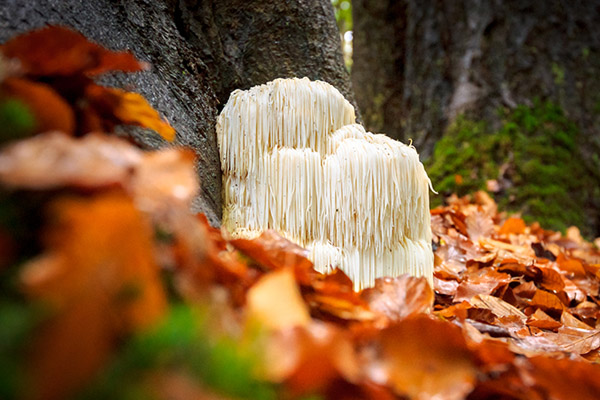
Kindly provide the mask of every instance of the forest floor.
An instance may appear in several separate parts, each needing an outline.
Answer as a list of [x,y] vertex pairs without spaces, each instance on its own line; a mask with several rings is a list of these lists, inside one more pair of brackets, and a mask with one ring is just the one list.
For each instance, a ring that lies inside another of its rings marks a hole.
[[126,140],[107,133],[120,123],[149,127],[170,140],[174,132],[139,95],[95,85],[90,77],[114,69],[135,70],[143,67],[126,54],[108,52],[70,33],[57,32],[77,43],[76,50],[54,63],[56,57],[43,57],[30,46],[49,46],[44,37],[25,37],[0,47],[5,56],[22,60],[19,73],[3,60],[0,77],[3,93],[0,116],[13,125],[3,125],[0,153],[0,249],[0,398],[195,399],[237,398],[424,399],[600,399],[600,252],[597,245],[584,240],[574,226],[564,235],[504,214],[485,191],[447,199],[447,205],[431,210],[435,253],[433,289],[424,278],[405,276],[377,279],[375,286],[356,293],[349,278],[340,269],[328,275],[315,271],[304,250],[269,230],[256,240],[230,239],[220,230],[210,226],[204,216],[190,214],[189,203],[198,190],[192,153],[176,148],[145,152]]

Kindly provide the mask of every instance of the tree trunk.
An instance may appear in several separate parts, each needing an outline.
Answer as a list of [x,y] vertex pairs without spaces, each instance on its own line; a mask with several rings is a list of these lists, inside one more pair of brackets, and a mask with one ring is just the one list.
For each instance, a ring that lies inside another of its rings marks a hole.
[[478,0],[447,1],[385,0],[353,0],[354,48],[352,79],[358,103],[368,129],[384,132],[392,137],[404,140],[412,138],[420,152],[428,156],[448,125],[460,112],[495,121],[498,108],[531,103],[534,98],[550,99],[562,106],[569,116],[583,127],[589,142],[599,146],[600,138],[592,134],[600,125],[599,103],[600,39],[597,28],[600,21],[600,8],[595,2],[556,0],[540,2],[533,0],[488,1]]
[[[526,151],[523,159],[531,164],[516,166],[530,173],[526,180],[508,182],[513,186],[500,194],[515,199],[509,192],[520,185],[531,193],[523,197],[523,202],[536,201],[538,209],[552,201],[555,196],[549,186],[562,186],[562,192],[582,204],[579,221],[566,221],[568,213],[555,206],[554,216],[566,223],[580,224],[584,217],[588,234],[600,235],[600,190],[588,190],[582,186],[600,187],[600,136],[596,133],[600,127],[600,41],[600,6],[594,1],[476,0],[445,1],[437,0],[353,0],[354,43],[352,77],[353,85],[366,128],[405,141],[411,139],[425,160],[431,158],[435,145],[447,132],[447,128],[461,113],[473,120],[487,121],[487,133],[497,132],[504,122],[499,110],[514,110],[518,105],[533,106],[537,99],[559,105],[569,119],[577,124],[579,132],[576,136],[575,150],[557,140],[548,140],[548,147],[562,147],[571,153],[571,160],[561,164],[548,155],[548,149]],[[571,178],[538,180],[539,190],[532,190],[535,168],[548,170],[554,168],[582,174]],[[442,181],[450,182],[458,172],[447,170],[445,176],[434,181],[434,187]],[[499,176],[477,177],[478,172],[471,169],[471,175],[477,178],[502,180]],[[513,208],[528,213],[526,204],[513,204]],[[482,154],[481,157],[493,160],[495,154]],[[583,164],[585,171],[581,172],[580,166],[572,163]]]
[[[198,172],[202,190],[195,203],[195,209],[205,213],[213,224],[219,224],[221,212],[221,174],[215,134],[216,116],[234,89],[244,89],[281,77],[307,77],[326,81],[334,85],[353,103],[353,96],[341,52],[339,36],[330,0],[263,1],[243,0],[210,0],[202,1],[180,0],[99,0],[89,1],[41,0],[32,2],[5,0],[0,10],[0,43],[17,34],[49,23],[69,26],[110,49],[129,49],[140,59],[152,63],[152,71],[133,74],[117,74],[101,81],[107,85],[130,86],[144,95],[177,130],[177,143],[192,147],[198,155]],[[152,136],[138,135],[138,139],[146,146],[153,147],[165,145]]]

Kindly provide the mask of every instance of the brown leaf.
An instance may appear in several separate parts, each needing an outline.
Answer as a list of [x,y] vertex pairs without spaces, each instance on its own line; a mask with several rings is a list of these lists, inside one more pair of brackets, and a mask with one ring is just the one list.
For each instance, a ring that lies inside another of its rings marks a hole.
[[514,294],[522,298],[526,298],[529,299],[533,298],[533,297],[537,291],[538,290],[536,286],[532,281],[528,281],[521,284],[513,289]]
[[552,337],[553,342],[557,344],[564,351],[577,354],[585,354],[600,347],[600,330],[594,329],[587,327],[583,329],[564,326],[558,330],[558,335]]
[[434,300],[434,294],[426,279],[422,277],[418,278],[407,275],[403,275],[393,278],[388,277],[376,279],[374,287],[362,291],[361,296],[369,305],[371,309],[384,315],[392,321],[398,321],[414,314],[431,312]]
[[465,217],[465,215],[458,211],[453,209],[447,216],[449,217],[456,228],[462,235],[467,236],[468,236],[467,227],[464,221]]
[[89,135],[80,139],[71,137],[59,132],[53,132],[33,137],[14,144],[0,151],[0,180],[3,184],[22,188],[37,189],[46,189],[64,186],[99,187],[105,187],[128,180],[131,169],[142,160],[142,152],[130,144],[118,138],[101,135]]
[[565,288],[565,284],[564,280],[560,274],[556,271],[550,268],[542,267],[538,267],[542,273],[541,277],[540,286],[547,290],[551,291],[555,291],[557,292],[562,290]]
[[455,296],[459,283],[455,280],[449,280],[441,279],[434,275],[433,281],[434,287],[435,292],[444,295],[451,296]]
[[0,83],[0,102],[10,99],[15,99],[22,102],[34,116],[35,120],[35,126],[31,134],[41,133],[51,131],[60,131],[72,136],[75,130],[75,118],[74,113],[70,105],[50,86],[46,84],[19,78],[9,78]]
[[494,223],[489,215],[481,211],[477,211],[468,215],[465,220],[467,232],[469,237],[472,241],[476,242],[482,237],[490,237],[494,230]]
[[591,329],[593,328],[576,318],[568,311],[565,310],[561,315],[561,322],[567,327],[581,329]]
[[277,382],[284,382],[294,395],[313,393],[326,388],[340,378],[350,382],[356,381],[360,373],[358,361],[351,343],[345,333],[331,324],[312,323],[306,327],[282,330],[275,332],[267,343],[263,370],[263,374],[270,380]]
[[317,316],[324,320],[330,320],[329,316],[343,320],[352,321],[373,321],[379,316],[368,308],[366,303],[354,292],[345,295],[333,294],[326,295],[318,294],[308,294],[305,296],[307,301],[311,306],[311,310],[312,314]]
[[435,315],[445,318],[450,319],[457,318],[460,320],[465,320],[468,316],[468,311],[474,307],[467,301],[462,302],[457,304],[454,304],[441,310],[435,312]]
[[378,340],[381,348],[381,356],[382,368],[388,382],[399,395],[403,395],[416,399],[462,399],[473,389],[476,378],[477,371],[460,329],[452,324],[433,320],[423,316],[418,316],[405,319],[383,330]]
[[600,319],[600,307],[596,303],[585,301],[576,306],[575,308],[570,310],[571,312],[589,325],[596,326],[597,321]]
[[536,306],[546,311],[552,311],[550,312],[560,313],[564,309],[564,305],[557,296],[553,294],[543,290],[538,290],[534,295],[530,303],[532,306]]
[[528,359],[521,359],[517,361],[520,373],[524,382],[532,387],[546,398],[556,400],[570,400],[574,399],[583,400],[597,400],[600,393],[600,366],[590,364],[586,362],[579,362],[566,359],[558,360],[543,356],[539,356]]
[[482,365],[483,369],[487,371],[499,371],[504,370],[506,365],[510,363],[515,359],[515,355],[509,349],[507,344],[497,339],[493,339],[485,337],[481,341],[475,344],[468,343],[478,360]]
[[80,74],[85,74],[91,76],[98,75],[108,71],[124,71],[129,72],[143,70],[146,66],[137,61],[134,56],[126,52],[113,52],[87,40],[84,36],[65,27],[59,26],[49,26],[17,36],[0,46],[0,51],[8,58],[15,58],[20,61],[23,72],[28,75],[36,77],[45,76],[68,76]]
[[537,276],[535,268],[520,263],[516,260],[510,259],[506,259],[501,262],[501,264],[498,268],[498,272],[505,272],[509,273],[514,276],[524,276],[528,277],[533,278]]
[[274,230],[267,230],[261,234],[261,236],[255,239],[235,239],[230,242],[239,251],[257,262],[268,269],[277,269],[288,266],[292,267],[296,270],[296,274],[304,272],[312,269],[312,262],[307,259],[308,251],[281,236]]
[[332,273],[326,275],[312,274],[310,285],[313,289],[306,288],[305,298],[311,307],[311,314],[325,320],[331,320],[331,317],[339,322],[339,320],[370,321],[375,319],[379,316],[370,310],[366,301],[361,298],[358,293],[353,290],[353,284],[349,277],[341,270],[336,268]]
[[200,187],[195,167],[195,155],[189,150],[182,148],[166,148],[161,150],[141,153],[143,157],[131,173],[129,182],[125,182],[126,187],[136,201],[136,205],[144,211],[156,213],[167,213],[175,207],[188,210],[193,199],[198,193]]
[[560,269],[567,273],[567,276],[571,278],[576,277],[585,277],[586,272],[580,260],[568,258],[562,253],[558,255],[558,256],[556,261]]
[[268,329],[273,330],[279,330],[296,326],[306,326],[310,321],[310,317],[308,309],[301,296],[294,277],[293,271],[288,268],[284,268],[270,273],[261,278],[255,285],[250,288],[247,295],[247,312],[250,319],[256,321]]
[[120,193],[111,193],[90,199],[70,198],[57,201],[52,208],[56,223],[49,232],[49,245],[46,253],[26,265],[22,277],[26,292],[30,297],[47,303],[55,313],[39,333],[32,356],[31,367],[38,399],[55,399],[63,397],[92,377],[107,359],[117,337],[148,327],[162,316],[166,307],[166,299],[154,257],[151,227],[135,208],[131,199]]
[[187,209],[199,186],[194,169],[193,155],[187,151],[179,149],[168,149],[152,152],[144,152],[123,139],[101,134],[92,134],[79,138],[70,137],[61,132],[53,132],[39,135],[13,144],[0,151],[0,183],[14,187],[32,189],[47,189],[64,187],[99,188],[118,186],[126,189],[135,199],[138,207],[148,212],[157,212],[178,206]]
[[168,141],[173,141],[175,138],[175,130],[166,121],[162,119],[158,113],[147,101],[144,97],[139,94],[125,91],[120,89],[103,87],[93,84],[86,86],[85,95],[91,106],[101,118],[109,121],[114,119],[114,124],[134,125],[154,130],[163,138]]
[[518,320],[523,322],[527,319],[526,315],[515,307],[504,301],[496,297],[489,295],[477,295],[469,300],[469,303],[473,306],[478,308],[482,308],[491,310],[498,318],[509,317],[514,317]]
[[563,325],[561,322],[555,320],[549,316],[540,309],[537,309],[533,314],[528,317],[526,324],[529,326],[533,326],[542,329],[546,329],[555,331]]
[[564,292],[565,292],[570,302],[571,301],[575,301],[577,304],[582,302],[587,298],[587,294],[582,291],[572,280],[562,277],[565,284]]
[[500,229],[498,233],[501,235],[518,234],[523,234],[526,228],[527,227],[525,223],[521,218],[511,217],[506,220]]
[[454,301],[459,302],[465,300],[470,300],[473,296],[481,294],[486,295],[490,294],[499,287],[510,282],[511,278],[509,274],[497,272],[494,268],[482,268],[477,270],[473,270],[464,275],[458,287]]

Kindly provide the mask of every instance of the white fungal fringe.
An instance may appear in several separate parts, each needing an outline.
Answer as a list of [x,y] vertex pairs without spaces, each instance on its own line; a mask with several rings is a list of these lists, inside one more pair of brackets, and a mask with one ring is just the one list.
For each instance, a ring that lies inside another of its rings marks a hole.
[[291,240],[308,249],[316,268],[324,272],[339,267],[347,273],[357,289],[372,285],[375,278],[407,273],[432,280],[433,262],[428,193],[430,182],[415,149],[383,135],[372,134],[356,123],[353,107],[335,88],[324,82],[293,78],[276,80],[247,90],[233,92],[218,119],[217,134],[223,172],[223,225],[235,237],[255,237],[265,229],[275,229]]

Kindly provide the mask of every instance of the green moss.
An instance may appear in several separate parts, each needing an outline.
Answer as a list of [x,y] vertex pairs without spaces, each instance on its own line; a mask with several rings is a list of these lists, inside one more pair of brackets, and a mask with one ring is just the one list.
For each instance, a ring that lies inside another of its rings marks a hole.
[[564,83],[565,73],[564,69],[557,64],[558,63],[553,63],[552,66],[552,72],[554,76],[554,81],[556,85],[561,85]]
[[[500,183],[501,190],[494,195],[501,208],[516,212],[522,212],[526,220],[539,222],[545,227],[558,230],[562,230],[571,225],[579,226],[587,235],[593,234],[591,222],[586,219],[586,207],[598,193],[598,183],[581,162],[581,154],[578,148],[579,129],[566,116],[561,108],[551,103],[535,102],[533,107],[521,106],[510,112],[504,112],[502,127],[496,131],[491,131],[485,122],[459,117],[435,146],[433,157],[425,164],[435,188],[443,195],[454,193],[464,195],[480,189],[486,189],[486,181],[494,179]],[[437,196],[432,205],[440,204],[444,196]]]
[[31,133],[35,127],[36,122],[29,108],[21,101],[13,99],[0,101],[0,143],[25,137]]
[[162,372],[183,374],[219,393],[239,399],[269,400],[277,398],[277,393],[274,385],[257,380],[254,374],[254,368],[258,355],[257,349],[250,345],[245,345],[229,337],[210,337],[206,313],[181,305],[173,308],[166,320],[155,329],[133,338],[112,364],[98,377],[97,381],[81,393],[78,398],[87,400],[98,399],[153,399],[152,387],[147,384],[153,373]]

